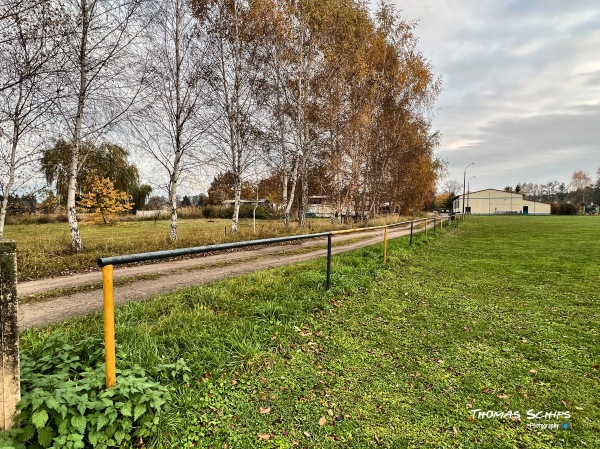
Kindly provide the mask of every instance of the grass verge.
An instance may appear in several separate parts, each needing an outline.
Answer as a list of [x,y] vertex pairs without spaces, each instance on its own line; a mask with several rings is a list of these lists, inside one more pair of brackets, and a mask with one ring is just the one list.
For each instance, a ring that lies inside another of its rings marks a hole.
[[[404,238],[389,242],[387,266],[381,266],[381,244],[333,258],[333,291],[324,293],[324,259],[190,289],[117,309],[117,339],[129,362],[148,367],[184,359],[193,374],[189,381],[169,384],[173,399],[160,431],[149,444],[156,447],[307,448],[435,447],[500,448],[597,447],[600,442],[598,312],[596,288],[589,279],[598,279],[600,248],[589,244],[597,234],[598,221],[593,217],[473,217],[457,229],[432,236],[418,235],[410,251]],[[21,340],[22,350],[35,358],[50,335],[60,333],[73,341],[103,332],[99,314],[48,328],[24,332]],[[569,412],[570,418],[527,419],[527,413]],[[519,412],[520,418],[480,418],[475,410],[505,414]],[[569,430],[534,428],[530,424],[566,424]]]

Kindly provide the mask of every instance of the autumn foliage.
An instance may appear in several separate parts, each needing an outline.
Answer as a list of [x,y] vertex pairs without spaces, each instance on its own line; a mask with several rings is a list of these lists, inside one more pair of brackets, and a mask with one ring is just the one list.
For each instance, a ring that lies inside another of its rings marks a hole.
[[122,191],[115,189],[114,184],[110,179],[97,176],[93,176],[85,182],[89,187],[90,191],[83,194],[81,199],[78,203],[79,207],[93,213],[95,221],[106,224],[112,222],[116,219],[117,214],[131,210],[134,206],[129,195]]

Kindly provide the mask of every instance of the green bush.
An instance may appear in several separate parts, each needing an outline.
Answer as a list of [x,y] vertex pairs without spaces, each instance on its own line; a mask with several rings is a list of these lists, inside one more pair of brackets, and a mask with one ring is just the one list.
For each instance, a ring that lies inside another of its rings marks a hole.
[[[211,218],[232,219],[234,211],[234,206],[223,207],[207,205],[202,208],[202,213],[205,218]],[[240,206],[239,217],[249,219],[253,218],[254,205],[250,204],[244,204]],[[263,206],[258,206],[256,209],[256,219],[268,219],[272,218],[272,210]]]
[[[162,407],[170,397],[167,389],[148,377],[144,370],[135,365],[118,371],[117,385],[110,389],[105,389],[105,373],[101,340],[88,338],[81,341],[76,345],[70,345],[62,335],[48,338],[39,355],[34,358],[21,354],[22,398],[18,405],[19,414],[15,417],[15,428],[0,437],[0,447],[61,448],[81,448],[88,447],[101,448],[134,446],[147,437],[156,433]],[[157,369],[157,373],[165,369],[182,369],[175,365],[166,365]],[[119,360],[125,356],[120,353]]]
[[560,203],[558,211],[559,215],[577,215],[579,211],[579,209],[575,204],[569,203]]

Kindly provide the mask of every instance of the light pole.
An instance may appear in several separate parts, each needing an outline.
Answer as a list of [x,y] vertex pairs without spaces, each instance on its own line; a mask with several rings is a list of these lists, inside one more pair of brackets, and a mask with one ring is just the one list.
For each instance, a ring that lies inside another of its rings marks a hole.
[[462,213],[464,216],[465,210],[465,201],[466,177],[466,171],[469,166],[474,165],[474,162],[471,163],[465,167],[464,172],[463,185],[463,189],[462,208]]
[[468,179],[467,184],[467,208],[469,207],[470,189],[470,180],[475,178],[475,176],[472,176],[472,177]]

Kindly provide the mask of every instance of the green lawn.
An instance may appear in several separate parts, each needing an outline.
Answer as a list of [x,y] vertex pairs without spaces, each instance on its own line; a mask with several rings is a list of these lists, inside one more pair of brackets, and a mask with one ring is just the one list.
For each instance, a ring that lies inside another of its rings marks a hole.
[[[405,239],[391,240],[388,251],[389,265],[381,266],[381,245],[333,257],[333,291],[324,293],[324,260],[228,280],[117,309],[117,341],[126,358],[118,361],[121,368],[138,363],[150,373],[156,365],[183,359],[191,371],[191,377],[156,377],[172,391],[170,403],[162,418],[158,434],[146,442],[150,447],[241,448],[424,448],[499,448],[600,447],[600,347],[598,343],[599,304],[597,284],[600,274],[599,218],[595,217],[473,217],[440,235],[419,236],[410,250]],[[101,317],[97,315],[22,334],[21,349],[35,359],[49,335],[62,334],[74,342],[102,332]],[[477,410],[520,413],[520,419],[472,419]],[[569,412],[570,418],[527,420],[527,412]],[[530,424],[569,424],[569,430],[530,428]]]

